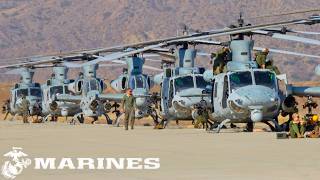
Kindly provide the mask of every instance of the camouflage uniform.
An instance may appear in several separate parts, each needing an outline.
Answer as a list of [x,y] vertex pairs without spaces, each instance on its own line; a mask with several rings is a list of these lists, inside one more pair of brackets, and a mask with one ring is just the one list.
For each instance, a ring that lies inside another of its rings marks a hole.
[[10,112],[11,115],[10,110],[11,112],[10,107],[10,100],[7,100],[4,105],[3,110],[4,108],[5,115],[4,119],[5,121],[8,116]]
[[270,61],[266,62],[265,67],[267,69],[269,69],[276,73],[278,76],[280,73],[280,72],[278,68],[276,67],[278,66],[273,65],[273,60],[268,60]]
[[125,129],[128,130],[129,121],[130,121],[131,129],[135,128],[134,127],[135,117],[135,99],[132,95],[130,96],[129,96],[125,94],[123,97],[122,106],[124,108],[125,114]]
[[290,126],[289,130],[291,138],[303,137],[304,134],[306,130],[305,125],[300,123],[296,123],[293,121],[291,121],[289,125]]
[[320,136],[320,123],[319,121],[317,122],[313,122],[306,127],[308,128],[306,128],[308,132],[306,133],[307,135],[307,137],[314,138],[319,138]]
[[266,65],[266,61],[268,53],[264,52],[258,52],[256,55],[256,61],[258,65],[259,68],[264,68],[262,67]]
[[24,123],[28,123],[29,110],[30,102],[24,97],[23,97],[20,104],[19,108],[19,112],[22,116],[23,117],[23,121]]
[[205,127],[203,128],[206,128],[209,116],[207,111],[205,109],[203,112],[196,117],[196,121],[194,125],[195,128],[199,128],[200,123],[204,125]]
[[213,73],[216,75],[222,73],[226,71],[227,58],[228,56],[229,50],[223,49],[220,50],[216,53],[215,58],[213,64]]

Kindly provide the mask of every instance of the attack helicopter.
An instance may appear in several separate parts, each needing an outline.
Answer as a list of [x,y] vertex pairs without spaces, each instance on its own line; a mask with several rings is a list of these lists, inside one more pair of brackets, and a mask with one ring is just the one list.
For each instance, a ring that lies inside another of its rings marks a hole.
[[15,84],[10,90],[10,106],[9,113],[15,116],[11,118],[14,119],[18,116],[20,112],[19,112],[21,100],[22,97],[26,97],[26,99],[30,102],[29,109],[29,115],[32,116],[36,116],[37,118],[42,115],[41,111],[41,107],[42,95],[41,88],[39,83],[34,83],[33,81],[34,71],[30,68],[26,67],[22,67],[22,68],[12,70],[6,73],[7,74],[20,74],[20,82]]
[[[173,44],[177,44],[179,42],[192,42],[198,40],[228,35],[236,35],[243,34],[254,31],[280,27],[285,26],[300,24],[307,24],[311,25],[320,22],[320,16],[309,17],[304,19],[300,19],[292,20],[281,22],[265,24],[245,26],[228,29],[216,30],[201,32],[189,35],[178,36],[150,41],[118,46],[108,48],[104,48],[94,49],[88,50],[78,51],[67,53],[67,55],[72,55],[79,54],[81,55],[88,54],[96,58],[81,65],[84,66],[95,64],[105,61],[111,61],[122,57],[144,52],[157,48],[169,46]],[[114,52],[105,56],[100,55],[104,52]],[[135,49],[125,52],[121,52],[124,50],[130,48]],[[60,56],[55,56],[55,58],[61,59]],[[49,61],[53,59],[49,59]]]
[[[196,113],[195,105],[201,103],[205,103],[210,101],[210,93],[211,87],[210,83],[205,81],[202,74],[206,71],[204,67],[195,67],[195,61],[197,50],[193,48],[188,48],[188,43],[184,42],[178,42],[183,46],[177,48],[173,54],[174,62],[168,62],[164,64],[162,73],[155,75],[154,80],[156,84],[160,85],[160,107],[159,112],[162,119],[161,124],[161,128],[165,128],[170,120],[176,120],[177,125],[180,120],[194,120]],[[211,106],[209,103],[204,106]]]
[[[156,103],[156,96],[149,93],[153,85],[153,82],[150,76],[146,74],[143,74],[143,68],[148,69],[155,71],[162,71],[161,69],[145,65],[145,58],[141,57],[136,54],[132,56],[125,58],[125,61],[121,60],[116,60],[111,62],[118,63],[124,63],[128,66],[126,70],[125,68],[123,74],[116,79],[111,81],[110,84],[113,89],[120,93],[122,93],[129,88],[133,90],[133,95],[136,99],[136,106],[135,104],[136,110],[135,117],[139,119],[145,117],[151,116],[153,118],[155,126],[159,123],[158,120],[158,116],[155,105]],[[119,125],[119,118],[121,114],[117,113],[117,120],[114,125]],[[121,101],[122,97],[117,101],[117,102]],[[117,107],[117,104],[112,105]]]
[[51,76],[41,87],[43,95],[42,106],[42,113],[45,117],[44,116],[43,122],[45,122],[49,121],[49,117],[51,116],[51,121],[57,121],[58,116],[62,116],[66,118],[69,116],[73,116],[81,111],[79,104],[72,102],[67,102],[57,101],[56,97],[58,94],[61,95],[65,94],[69,95],[73,95],[73,92],[69,91],[68,86],[71,83],[75,81],[73,80],[68,80],[67,77],[68,67],[60,65],[56,65],[51,68],[53,68],[53,72]]
[[104,84],[103,80],[97,77],[96,72],[99,66],[96,64],[94,65],[87,65],[82,67],[82,71],[79,76],[75,81],[68,84],[68,91],[72,92],[72,94],[55,94],[55,98],[57,102],[73,102],[80,105],[81,112],[74,115],[70,123],[74,124],[79,122],[80,123],[84,123],[84,117],[92,117],[94,121],[91,123],[96,123],[99,117],[103,115],[106,119],[109,124],[113,123],[107,114],[109,110],[105,107],[110,107],[109,102],[104,102],[104,96],[102,93],[105,88],[105,84]]
[[[272,70],[266,69],[259,69],[252,57],[252,49],[262,49],[254,46],[254,42],[251,36],[256,33],[260,35],[263,30],[251,31],[247,33],[234,34],[236,38],[230,37],[229,47],[232,53],[232,60],[226,63],[227,71],[214,76],[212,71],[205,71],[205,79],[212,83],[211,99],[212,109],[212,114],[211,119],[218,124],[213,132],[219,132],[222,127],[227,123],[247,123],[247,131],[253,131],[253,122],[264,122],[268,124],[272,130],[280,130],[277,120],[280,111],[287,113],[292,113],[296,107],[292,95],[301,95],[306,96],[310,95],[310,91],[315,89],[311,87],[296,87],[288,86],[284,92],[280,90],[278,81],[283,80],[287,83],[286,75],[277,76]],[[316,44],[320,43],[320,41],[312,40],[304,38],[279,34],[267,28],[269,36],[273,32],[272,36],[283,39],[307,43]],[[272,52],[295,55],[304,56],[305,54],[279,50],[273,49]],[[215,42],[212,41],[212,45],[225,44],[227,43]],[[320,91],[313,91],[313,95],[320,95]],[[250,36],[250,40],[243,39],[246,35]],[[274,127],[268,122],[268,121],[273,121]],[[320,58],[310,54],[309,57]],[[239,22],[244,22],[240,17]],[[238,26],[242,27],[243,23]],[[290,91],[286,90],[291,87]]]

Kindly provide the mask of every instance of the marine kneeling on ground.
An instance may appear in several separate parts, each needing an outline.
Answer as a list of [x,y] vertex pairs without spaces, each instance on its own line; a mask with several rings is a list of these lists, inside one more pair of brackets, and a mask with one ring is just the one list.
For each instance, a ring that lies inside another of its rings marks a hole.
[[304,119],[300,118],[299,114],[298,113],[294,113],[292,116],[292,121],[290,121],[289,128],[289,133],[291,138],[303,138],[304,136],[304,134],[306,130],[306,121]]
[[317,115],[313,115],[311,119],[308,122],[307,120],[306,129],[306,133],[305,131],[304,137],[313,138],[319,138],[320,136],[320,125],[319,116]]

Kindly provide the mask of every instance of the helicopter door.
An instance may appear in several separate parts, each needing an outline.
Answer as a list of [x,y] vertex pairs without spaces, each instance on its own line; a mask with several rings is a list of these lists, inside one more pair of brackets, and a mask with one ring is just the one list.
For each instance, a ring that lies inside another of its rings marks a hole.
[[169,98],[170,94],[168,90],[169,84],[168,78],[165,78],[162,83],[161,88],[161,105],[162,109],[161,110],[163,111],[161,111],[163,115],[168,115],[169,113],[169,106],[171,106],[169,102]]
[[170,80],[169,93],[169,100],[168,101],[169,105],[168,103],[169,107],[172,107],[172,101],[174,96],[173,81],[174,80]]
[[216,78],[215,79],[213,94],[213,103],[212,103],[214,108],[214,112],[218,112],[221,110],[226,108],[227,107],[228,89],[228,85],[227,76],[223,77],[224,76],[220,76]]
[[222,107],[223,109],[227,108],[227,101],[229,94],[228,77],[226,76],[224,77],[223,90]]
[[211,98],[212,108],[212,112],[214,112],[214,98],[216,97],[217,89],[216,90],[217,86],[217,82],[216,84],[214,79],[212,83]]

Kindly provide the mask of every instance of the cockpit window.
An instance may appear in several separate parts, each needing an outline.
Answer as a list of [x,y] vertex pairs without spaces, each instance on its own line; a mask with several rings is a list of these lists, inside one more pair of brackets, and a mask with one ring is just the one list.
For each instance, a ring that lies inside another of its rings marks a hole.
[[263,71],[255,71],[254,74],[256,85],[260,85],[268,87],[272,89],[276,89],[276,78],[274,73]]
[[209,84],[210,86],[210,83],[204,80],[203,76],[196,76],[196,87],[199,88],[205,89]]
[[177,92],[181,91],[185,89],[192,88],[194,88],[194,84],[193,77],[191,76],[184,76],[186,77],[181,77],[177,78],[174,80],[175,90]]
[[28,96],[28,89],[21,89],[17,90],[17,91],[16,95],[17,93],[17,97],[21,97],[22,95],[27,96]]
[[99,85],[97,81],[98,80],[93,79],[95,80],[90,80],[89,84],[90,82],[90,90],[99,90]]
[[131,89],[135,89],[135,79],[132,75],[129,80],[129,88]]
[[230,84],[230,87],[232,91],[244,86],[251,85],[252,85],[252,77],[250,72],[236,72],[229,75]]
[[30,95],[32,96],[41,97],[41,93],[42,95],[41,90],[42,89],[35,88],[31,88],[30,91]]
[[73,95],[73,92],[69,91],[68,86],[64,86],[65,92],[66,93],[64,94]]
[[141,76],[137,76],[135,77],[136,81],[136,88],[144,88],[144,78]]
[[56,95],[59,94],[63,94],[63,86],[53,86],[55,87],[51,87],[50,90],[50,96]]

